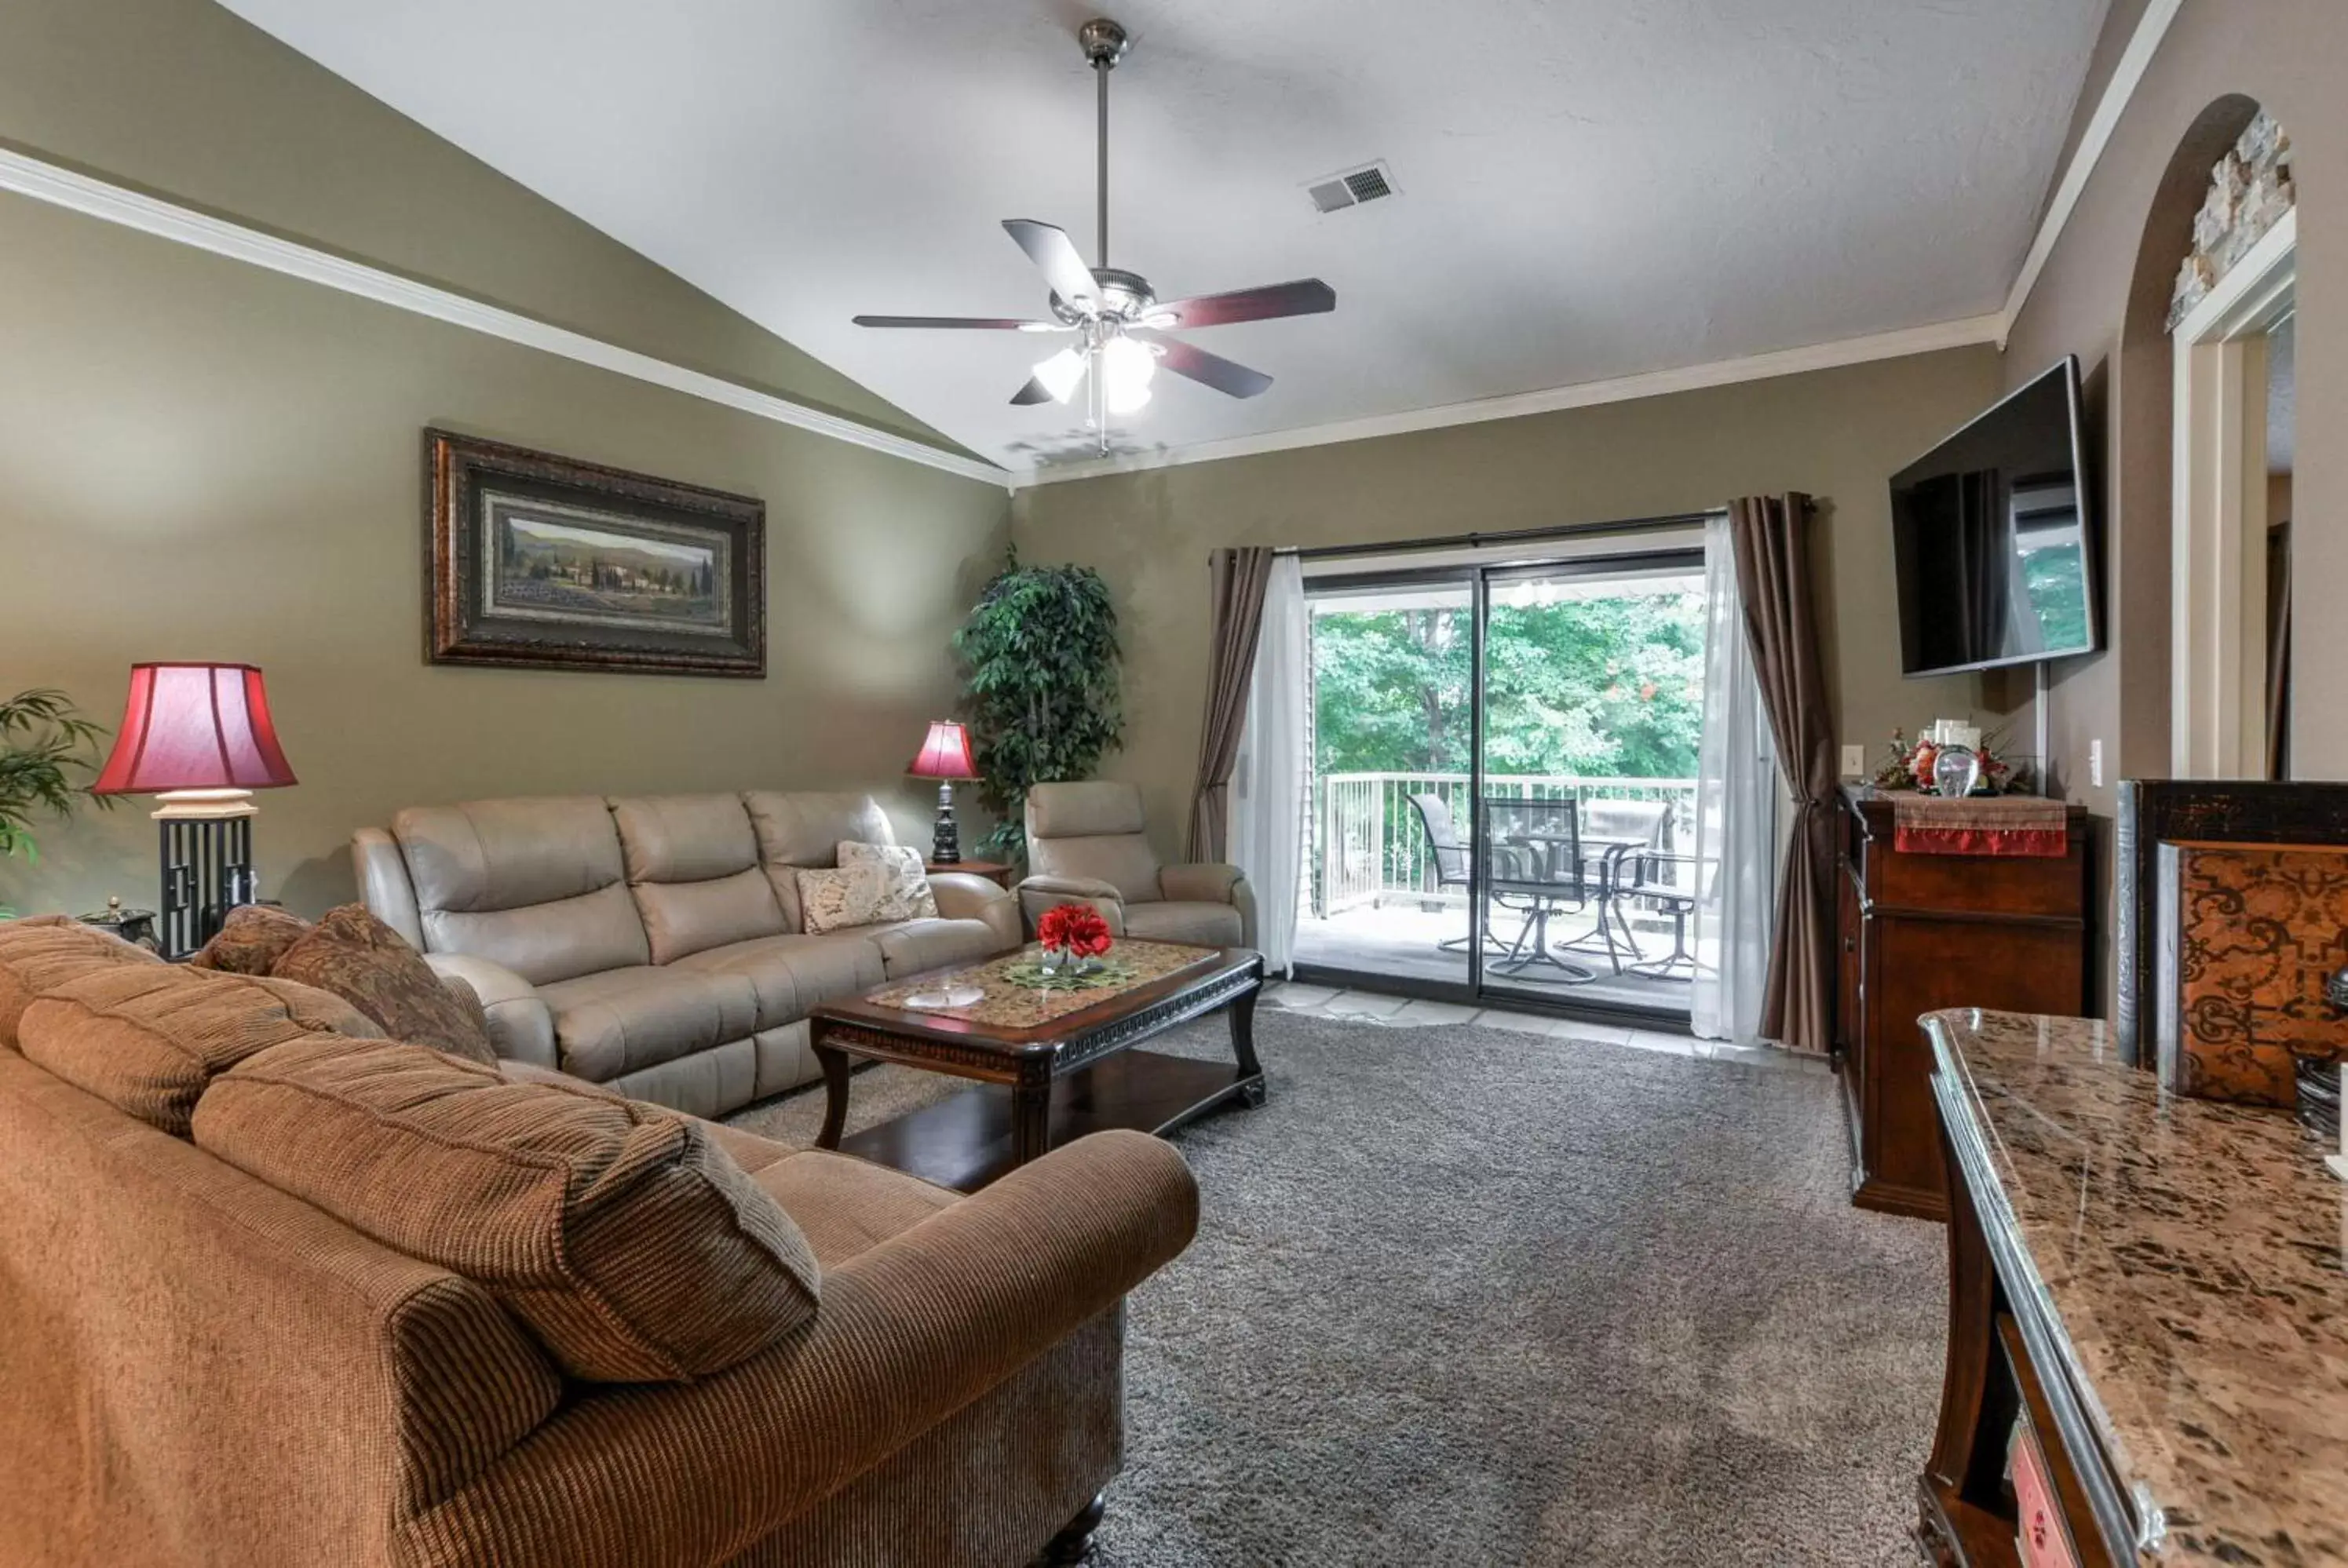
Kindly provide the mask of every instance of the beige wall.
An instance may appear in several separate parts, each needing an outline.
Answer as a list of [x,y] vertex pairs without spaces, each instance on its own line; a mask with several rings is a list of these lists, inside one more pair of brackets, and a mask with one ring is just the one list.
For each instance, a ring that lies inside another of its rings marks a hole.
[[1646,517],[1707,508],[1741,495],[1805,489],[1825,503],[1818,536],[1826,661],[1845,740],[1877,749],[1893,728],[1970,712],[1981,699],[1972,677],[1907,682],[1900,677],[1890,540],[1888,477],[1995,397],[2000,374],[1996,352],[1984,346],[1629,403],[1027,488],[1014,500],[1014,538],[1026,559],[1095,565],[1114,590],[1125,633],[1128,745],[1103,771],[1145,786],[1154,837],[1169,854],[1179,846],[1196,767],[1207,665],[1208,552],[1221,545],[1323,546]]
[[[2296,144],[2300,214],[2295,584],[2294,764],[2304,778],[2348,778],[2348,620],[2329,611],[2348,591],[2348,530],[2338,522],[2348,504],[2348,101],[2338,90],[2339,62],[2348,58],[2348,10],[2334,0],[2188,0],[2125,114],[2009,343],[2008,384],[2018,384],[2065,352],[2081,356],[2105,436],[2106,528],[2110,646],[2103,655],[2058,666],[2049,718],[2071,795],[2108,815],[2117,778],[2167,774],[2170,358],[2157,309],[2188,245],[2188,225],[2226,127],[2243,118],[2240,104],[2204,121],[2205,113],[2230,96],[2262,103],[2281,119]],[[2109,763],[2103,787],[2089,782],[2085,754],[2101,739]],[[2112,26],[2127,26],[2138,7],[2116,8]]]
[[[408,803],[517,793],[822,785],[879,787],[918,831],[928,793],[899,776],[929,717],[950,710],[956,685],[945,639],[1005,539],[1004,492],[36,203],[0,194],[0,690],[58,684],[110,724],[133,659],[229,658],[263,666],[299,786],[261,796],[260,865],[265,891],[311,912],[349,897],[346,835]],[[914,431],[912,422],[207,5],[169,0],[8,5],[10,49],[0,52],[0,132],[30,150],[213,204],[598,331]],[[423,661],[421,430],[427,423],[762,497],[768,506],[769,678],[746,681],[436,668]],[[154,831],[139,802],[45,835],[39,866],[0,861],[0,901],[28,910],[155,901]]]

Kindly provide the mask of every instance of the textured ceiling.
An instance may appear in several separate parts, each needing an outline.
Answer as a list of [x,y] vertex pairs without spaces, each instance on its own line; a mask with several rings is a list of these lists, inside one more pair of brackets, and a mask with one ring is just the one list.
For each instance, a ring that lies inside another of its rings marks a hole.
[[[2030,241],[2105,4],[2099,0],[1136,0],[1113,11],[1136,38],[1113,83],[1111,263],[1147,273],[1163,298],[1318,274],[1338,292],[1335,315],[1203,330],[1194,341],[1273,374],[1271,391],[1242,404],[1171,376],[1112,439],[1125,452],[1243,436],[1748,355],[1978,314],[1999,306]],[[225,0],[231,9],[976,450],[1016,468],[1094,454],[1076,410],[1006,405],[1050,340],[1018,334],[863,332],[855,313],[1035,314],[1045,291],[998,220],[1025,216],[1061,224],[1092,254],[1093,90],[1072,33],[1090,9],[1074,0]],[[1323,217],[1306,200],[1306,183],[1379,157],[1392,165],[1399,198]]]

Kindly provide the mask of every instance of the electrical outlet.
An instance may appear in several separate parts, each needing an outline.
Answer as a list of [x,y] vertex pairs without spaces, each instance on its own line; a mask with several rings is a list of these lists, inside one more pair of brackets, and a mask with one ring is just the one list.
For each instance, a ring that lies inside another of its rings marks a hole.
[[2101,788],[2104,784],[2104,765],[2103,744],[2100,739],[2092,739],[2088,750],[2088,766],[2091,786]]
[[1841,775],[1847,779],[1855,779],[1863,776],[1866,771],[1866,756],[1864,744],[1846,744],[1841,749]]

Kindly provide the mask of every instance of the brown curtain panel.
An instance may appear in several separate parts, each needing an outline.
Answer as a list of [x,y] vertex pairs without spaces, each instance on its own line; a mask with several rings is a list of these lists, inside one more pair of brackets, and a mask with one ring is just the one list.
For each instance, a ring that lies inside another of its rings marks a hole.
[[1797,1050],[1825,1054],[1831,1047],[1833,799],[1838,782],[1833,725],[1822,675],[1808,541],[1809,497],[1791,493],[1782,497],[1749,497],[1731,503],[1730,519],[1743,614],[1777,753],[1797,815],[1780,895],[1762,1023],[1763,1034]]
[[1208,689],[1198,778],[1187,849],[1190,860],[1220,863],[1226,859],[1229,786],[1240,744],[1261,629],[1262,608],[1275,551],[1264,546],[1215,550],[1211,558],[1211,637]]

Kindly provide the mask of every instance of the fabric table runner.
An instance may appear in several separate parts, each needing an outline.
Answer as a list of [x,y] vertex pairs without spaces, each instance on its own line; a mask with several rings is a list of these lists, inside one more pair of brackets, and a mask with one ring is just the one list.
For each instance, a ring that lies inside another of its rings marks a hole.
[[2067,854],[2068,805],[2064,800],[2034,796],[1979,796],[1953,799],[1903,792],[1894,796],[1894,847],[1901,853],[2021,857],[2062,857]]

